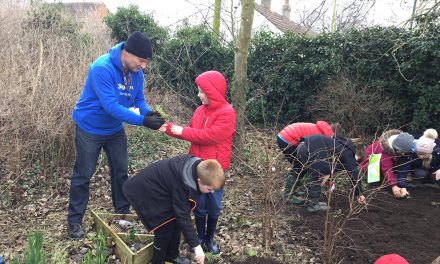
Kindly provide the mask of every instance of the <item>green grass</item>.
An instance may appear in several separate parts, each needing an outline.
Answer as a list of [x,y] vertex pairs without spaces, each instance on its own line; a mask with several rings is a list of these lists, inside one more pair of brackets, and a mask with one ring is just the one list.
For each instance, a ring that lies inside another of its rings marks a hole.
[[189,150],[189,143],[183,140],[173,138],[161,132],[148,129],[141,127],[127,127],[128,140],[129,162],[130,169],[136,171],[141,169],[155,161],[171,157],[182,154],[187,154]]

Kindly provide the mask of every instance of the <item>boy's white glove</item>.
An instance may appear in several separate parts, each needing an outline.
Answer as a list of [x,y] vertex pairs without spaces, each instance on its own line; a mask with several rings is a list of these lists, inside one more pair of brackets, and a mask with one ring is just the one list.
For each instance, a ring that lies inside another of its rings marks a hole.
[[204,264],[205,256],[205,254],[201,246],[201,245],[198,246],[194,248],[195,255],[195,259],[197,263],[198,264]]

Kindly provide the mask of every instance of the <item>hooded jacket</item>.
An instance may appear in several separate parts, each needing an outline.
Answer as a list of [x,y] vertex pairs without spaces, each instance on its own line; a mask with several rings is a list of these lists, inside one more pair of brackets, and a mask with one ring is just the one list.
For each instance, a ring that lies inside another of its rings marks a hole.
[[[434,147],[433,151],[430,155],[428,159],[429,159],[428,167],[424,167],[424,160],[418,156],[416,152],[413,152],[408,155],[404,156],[400,159],[397,160],[398,168],[395,172],[398,179],[401,178],[406,178],[409,172],[413,171],[417,169],[422,169],[427,171],[429,175],[434,173],[440,169],[440,139],[436,138],[435,141],[436,145]],[[421,136],[421,134],[416,134],[414,139],[419,139]]]
[[[123,130],[123,122],[135,125],[142,126],[144,117],[150,110],[145,101],[143,93],[144,76],[142,71],[134,72],[126,72],[127,76],[131,76],[131,80],[127,82],[129,88],[125,87],[123,75],[123,68],[121,60],[121,52],[123,48],[124,42],[111,48],[108,53],[100,57],[93,62],[89,68],[85,83],[79,99],[76,104],[72,113],[72,118],[81,129],[89,133],[97,135],[111,135]],[[134,107],[139,108],[140,115],[129,110],[130,107]]]
[[384,132],[378,140],[374,142],[366,148],[366,155],[365,159],[361,162],[360,166],[362,171],[367,171],[368,167],[369,161],[371,154],[381,154],[380,164],[380,168],[381,174],[385,182],[388,186],[392,187],[397,185],[397,181],[396,176],[393,169],[396,165],[396,154],[393,148],[389,143],[388,138],[394,135],[399,135],[402,131],[395,129]]
[[278,137],[279,137],[287,143],[294,146],[298,145],[299,142],[302,137],[318,134],[328,136],[332,136],[333,132],[330,126],[327,122],[323,121],[317,121],[316,124],[310,123],[294,123],[289,125],[284,128],[278,133]]
[[195,208],[197,195],[200,193],[197,182],[196,166],[202,161],[200,159],[189,155],[182,155],[172,158],[158,161],[145,168],[136,175],[125,182],[123,186],[123,190],[124,194],[139,216],[142,222],[147,228],[151,232],[172,221],[177,221],[177,225],[181,230],[188,244],[193,248],[199,245],[199,241],[191,220],[191,211]]
[[208,71],[201,74],[196,78],[195,82],[200,89],[205,93],[209,100],[209,105],[201,105],[195,111],[189,123],[188,127],[184,127],[181,136],[174,135],[171,131],[172,122],[168,124],[166,133],[171,136],[191,142],[189,153],[203,159],[216,159],[225,171],[229,168],[232,149],[233,138],[235,133],[236,121],[236,117],[235,112],[231,105],[225,100],[227,86],[226,81],[220,72],[214,71]]
[[310,135],[302,138],[301,143],[298,147],[298,151],[296,156],[304,171],[302,172],[311,175],[312,180],[320,176],[329,175],[334,171],[336,172],[345,170],[349,173],[351,181],[355,191],[355,195],[358,196],[362,193],[362,188],[360,183],[358,183],[359,177],[359,172],[358,165],[355,158],[356,151],[356,147],[350,139],[342,137],[335,137],[335,138],[322,135]]

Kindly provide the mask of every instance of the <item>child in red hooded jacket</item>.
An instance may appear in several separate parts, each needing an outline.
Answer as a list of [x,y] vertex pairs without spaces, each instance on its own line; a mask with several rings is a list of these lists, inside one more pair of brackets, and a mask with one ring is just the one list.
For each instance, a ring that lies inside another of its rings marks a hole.
[[[185,140],[191,142],[189,153],[190,154],[203,159],[216,159],[221,165],[225,172],[229,167],[232,148],[233,138],[235,133],[236,121],[236,115],[234,110],[230,104],[226,101],[227,82],[221,73],[217,71],[208,71],[199,75],[194,81],[198,87],[198,96],[202,103],[195,111],[190,121],[188,126],[181,126],[170,123],[163,126],[160,130],[173,137]],[[205,245],[210,253],[218,254],[220,251],[214,239],[217,223],[222,207],[222,197],[225,189],[220,189],[213,193],[203,194],[198,197],[195,212],[195,220],[198,235],[201,245]]]
[[333,136],[333,130],[331,126],[327,122],[323,121],[318,121],[315,123],[307,123],[305,122],[293,123],[285,127],[278,133],[277,138],[277,144],[282,151],[286,158],[290,163],[293,163],[293,153],[302,137],[314,135],[318,134],[328,136]]
[[[318,121],[315,123],[309,123],[303,122],[293,123],[285,127],[278,133],[277,138],[277,144],[287,160],[294,166],[295,151],[302,137],[316,135],[333,136],[334,132],[333,130],[337,128],[341,129],[339,124],[334,124],[330,125],[324,121]],[[295,174],[291,169],[287,175],[284,190],[284,199],[297,199],[291,196],[292,188],[298,187],[298,179]]]

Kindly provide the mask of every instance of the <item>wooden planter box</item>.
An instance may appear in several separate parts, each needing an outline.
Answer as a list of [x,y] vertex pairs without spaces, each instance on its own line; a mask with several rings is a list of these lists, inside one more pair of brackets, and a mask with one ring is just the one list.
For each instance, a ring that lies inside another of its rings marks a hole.
[[118,225],[117,225],[111,220],[126,220],[132,222],[139,222],[138,216],[131,214],[120,214],[98,213],[92,211],[92,215],[95,225],[96,231],[102,230],[106,235],[111,237],[115,243],[116,247],[116,253],[123,264],[143,264],[150,263],[153,255],[153,247],[154,235],[144,234],[136,234],[134,241],[138,242],[142,242],[147,245],[135,251],[134,253],[126,243],[128,239],[129,234],[123,232]]

